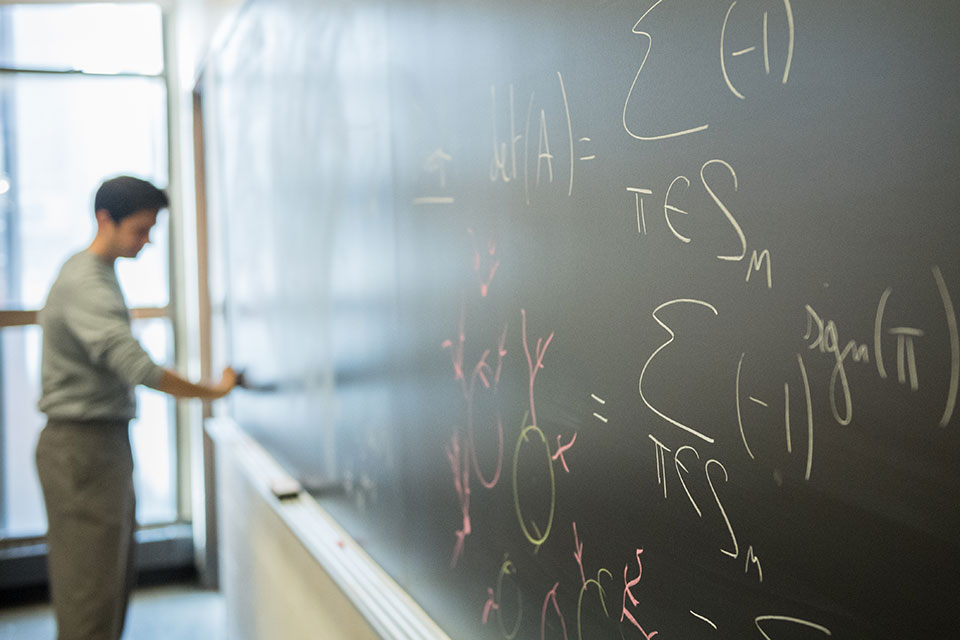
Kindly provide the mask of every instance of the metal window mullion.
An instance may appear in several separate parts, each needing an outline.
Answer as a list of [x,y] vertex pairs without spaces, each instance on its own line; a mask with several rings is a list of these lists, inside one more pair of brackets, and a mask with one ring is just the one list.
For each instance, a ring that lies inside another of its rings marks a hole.
[[[24,326],[34,325],[38,324],[38,310],[22,309],[24,310],[0,310],[0,328]],[[130,310],[131,315],[134,320],[165,318],[172,316],[172,311],[170,306],[162,307],[138,307]]]
[[75,76],[105,78],[138,78],[166,80],[168,74],[164,72],[157,74],[153,74],[133,72],[118,72],[114,73],[85,71],[76,69],[46,69],[22,67],[0,67],[0,75],[35,75],[58,76]]
[[[15,200],[17,193],[15,186],[12,148],[13,144],[13,129],[11,113],[12,103],[10,87],[0,85],[0,139],[2,139],[3,171],[10,185],[6,198],[6,204],[0,213],[3,217],[4,227],[2,236],[3,246],[0,250],[0,258],[7,264],[0,264],[0,268],[6,279],[2,290],[6,299],[19,299],[19,286],[14,286],[17,279],[15,253],[18,247],[14,239],[16,231],[16,207]],[[8,509],[5,484],[5,474],[0,474],[0,531],[6,532],[8,527]],[[5,364],[3,342],[0,338],[0,407],[5,406],[6,399],[4,374]],[[0,468],[5,467],[6,453],[6,420],[0,411]],[[5,12],[0,12],[0,42],[9,43],[11,27]]]
[[[165,8],[161,13],[161,44],[164,73],[162,74],[165,96],[168,192],[171,196],[171,208],[179,212],[176,217],[172,209],[167,219],[168,229],[168,305],[172,344],[173,368],[179,361],[179,335],[181,328],[177,314],[177,302],[174,289],[176,282],[183,279],[180,274],[184,264],[177,264],[177,245],[182,242],[182,234],[176,235],[177,226],[174,222],[175,217],[182,226],[182,202],[172,197],[182,193],[175,170],[174,153],[177,133],[173,128],[174,111],[177,107],[179,88],[172,85],[172,78],[176,75],[168,72],[176,64],[169,45],[171,23],[169,13]],[[182,496],[190,494],[189,488],[184,486],[185,476],[182,472],[185,462],[189,464],[188,439],[181,437],[181,407],[171,401],[171,411],[173,438],[171,445],[174,453],[171,471],[174,481],[174,503],[177,521],[182,521],[184,512]],[[171,189],[171,184],[177,188]]]

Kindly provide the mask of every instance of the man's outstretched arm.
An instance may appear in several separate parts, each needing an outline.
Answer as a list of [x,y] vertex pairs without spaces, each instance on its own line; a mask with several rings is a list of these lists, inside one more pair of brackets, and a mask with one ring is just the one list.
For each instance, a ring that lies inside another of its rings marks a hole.
[[231,391],[237,385],[237,374],[232,368],[228,367],[223,371],[220,381],[214,384],[198,383],[192,383],[170,369],[164,369],[162,375],[157,383],[153,388],[178,398],[197,398],[207,400],[219,399]]

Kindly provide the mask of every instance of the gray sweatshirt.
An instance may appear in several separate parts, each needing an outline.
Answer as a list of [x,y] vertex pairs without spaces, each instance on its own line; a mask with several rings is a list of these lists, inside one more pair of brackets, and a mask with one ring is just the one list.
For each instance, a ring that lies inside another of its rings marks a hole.
[[95,255],[84,251],[73,256],[63,265],[38,318],[43,330],[41,370],[42,393],[37,407],[51,419],[81,420],[104,419],[133,419],[136,415],[135,385],[142,384],[153,387],[159,383],[164,369],[154,363],[131,333],[129,313],[114,268]]

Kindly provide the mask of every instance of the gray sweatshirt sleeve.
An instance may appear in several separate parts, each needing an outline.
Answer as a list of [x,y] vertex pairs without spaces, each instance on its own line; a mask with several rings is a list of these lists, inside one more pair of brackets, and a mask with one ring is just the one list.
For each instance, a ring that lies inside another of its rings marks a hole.
[[64,316],[65,327],[79,342],[93,364],[107,368],[131,386],[142,384],[153,387],[158,384],[164,370],[154,362],[131,333],[128,312],[119,293],[102,286],[77,288],[71,292],[69,310]]

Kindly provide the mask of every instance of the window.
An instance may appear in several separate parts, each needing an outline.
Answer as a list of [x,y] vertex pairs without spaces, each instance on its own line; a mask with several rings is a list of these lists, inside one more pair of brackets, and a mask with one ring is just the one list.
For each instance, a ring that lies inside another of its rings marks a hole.
[[[38,413],[40,331],[34,319],[62,262],[88,245],[94,234],[93,196],[102,178],[120,174],[137,175],[164,186],[168,180],[166,82],[163,72],[162,15],[156,4],[0,5],[0,471],[0,538],[41,536],[47,527],[32,454],[45,417]],[[139,419],[131,425],[138,496],[138,518],[141,524],[169,522],[177,518],[175,434],[173,405],[165,396],[141,388],[138,392]],[[167,310],[169,299],[169,252],[167,215],[161,215],[149,245],[136,261],[118,261],[117,270],[129,306],[134,310],[134,332],[158,363],[172,361],[173,329]]]

